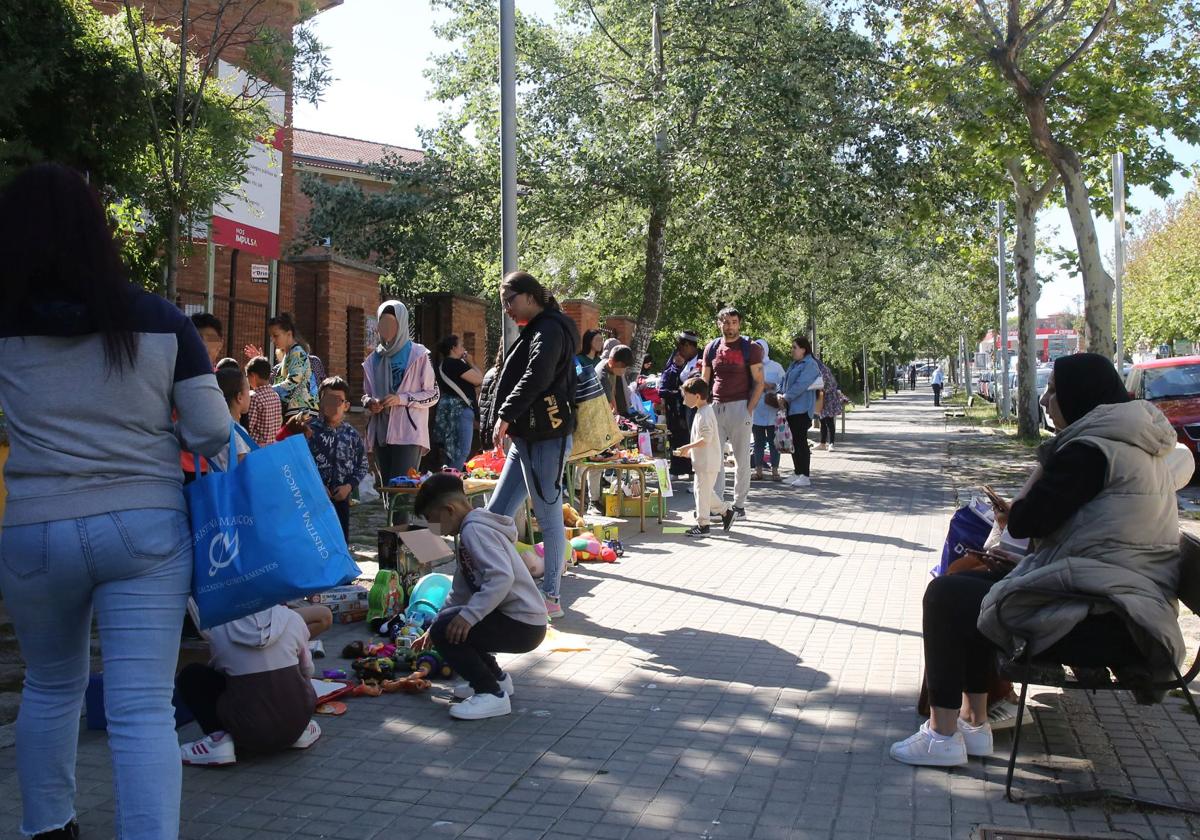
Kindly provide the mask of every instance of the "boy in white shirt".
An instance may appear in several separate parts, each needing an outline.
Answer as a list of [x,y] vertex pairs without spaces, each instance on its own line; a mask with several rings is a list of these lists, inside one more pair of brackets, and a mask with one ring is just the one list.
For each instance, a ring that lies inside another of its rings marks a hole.
[[714,489],[718,473],[723,470],[721,443],[716,416],[710,402],[710,385],[701,377],[695,377],[683,383],[681,388],[684,404],[695,412],[691,427],[691,442],[677,450],[675,454],[680,457],[688,457],[692,460],[697,524],[685,533],[691,537],[702,537],[710,534],[709,515],[719,516],[724,531],[729,531],[734,517],[734,511],[724,500],[723,496],[718,497]]

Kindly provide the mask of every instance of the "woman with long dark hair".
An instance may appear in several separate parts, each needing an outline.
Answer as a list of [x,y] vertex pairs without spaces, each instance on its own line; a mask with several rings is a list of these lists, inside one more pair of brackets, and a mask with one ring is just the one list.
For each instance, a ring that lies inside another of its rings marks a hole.
[[575,323],[564,315],[557,301],[532,275],[519,270],[504,277],[501,293],[505,313],[523,328],[508,352],[496,388],[497,405],[490,437],[497,447],[507,438],[513,439],[506,463],[487,509],[513,517],[529,497],[543,533],[545,565],[542,587],[549,617],[562,616],[559,589],[566,547],[566,537],[562,514],[564,464],[570,453],[574,428],[575,383],[574,352],[579,340]]
[[116,835],[123,840],[175,840],[179,827],[181,765],[171,700],[179,640],[192,574],[192,539],[182,487],[180,445],[211,459],[228,444],[230,417],[205,347],[191,321],[167,301],[130,285],[98,196],[78,174],[58,165],[42,164],[20,173],[0,194],[0,245],[7,258],[0,285],[0,406],[7,417],[11,448],[5,474],[8,494],[0,545],[0,586],[27,666],[16,735],[16,760],[23,801],[22,831],[37,838],[77,838],[74,773],[80,711],[90,671],[90,634],[94,613],[102,649],[104,698],[116,796]]

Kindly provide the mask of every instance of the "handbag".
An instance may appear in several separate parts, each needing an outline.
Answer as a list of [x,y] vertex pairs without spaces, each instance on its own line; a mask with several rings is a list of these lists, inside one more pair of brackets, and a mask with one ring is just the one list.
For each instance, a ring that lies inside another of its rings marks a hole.
[[786,453],[792,453],[794,450],[794,439],[785,413],[781,410],[777,413],[776,420],[775,444],[777,449],[781,454]]
[[576,361],[577,382],[576,389],[576,424],[571,453],[567,461],[584,460],[617,445],[623,439],[618,427],[594,368]]
[[[230,468],[223,472],[216,469],[185,486],[193,537],[192,593],[198,609],[200,630],[247,616],[276,604],[323,591],[355,580],[361,573],[349,553],[337,517],[303,436],[292,436],[262,449],[237,424],[230,424]],[[235,434],[240,434],[251,449],[239,465],[236,459]]]

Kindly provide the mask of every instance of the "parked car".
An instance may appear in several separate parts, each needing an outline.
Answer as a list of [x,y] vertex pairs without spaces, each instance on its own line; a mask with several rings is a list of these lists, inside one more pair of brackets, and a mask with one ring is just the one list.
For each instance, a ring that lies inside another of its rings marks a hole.
[[1133,365],[1126,380],[1126,386],[1133,398],[1149,400],[1160,409],[1175,428],[1178,438],[1192,453],[1200,468],[1200,454],[1196,445],[1200,438],[1200,355],[1153,360]]

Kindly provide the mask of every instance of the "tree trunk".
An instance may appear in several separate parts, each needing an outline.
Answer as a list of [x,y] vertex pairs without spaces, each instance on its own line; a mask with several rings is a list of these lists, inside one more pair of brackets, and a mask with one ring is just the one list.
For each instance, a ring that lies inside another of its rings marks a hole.
[[172,304],[177,304],[177,279],[179,262],[180,240],[180,213],[173,210],[168,223],[168,233],[165,257],[166,262],[165,271],[165,297]]
[[642,299],[638,312],[633,341],[634,357],[640,371],[640,361],[646,353],[656,327],[661,309],[665,253],[665,230],[667,219],[667,201],[657,199],[651,206],[648,228]]
[[1092,352],[1112,357],[1115,347],[1112,332],[1112,302],[1115,283],[1103,265],[1089,202],[1089,193],[1077,151],[1059,142],[1051,129],[1046,108],[1046,96],[1040,89],[1036,89],[1016,64],[1016,58],[1002,50],[992,52],[993,60],[1014,86],[1030,127],[1033,144],[1062,180],[1066,205],[1076,242],[1078,263],[1084,286],[1086,348]]
[[1040,291],[1035,262],[1036,254],[1036,221],[1038,212],[1058,179],[1053,174],[1039,187],[1032,186],[1019,159],[1011,159],[1005,163],[1014,186],[1017,234],[1013,252],[1014,270],[1018,292],[1018,378],[1017,413],[1018,435],[1023,438],[1034,439],[1040,436],[1039,396],[1036,386],[1036,345],[1037,317],[1036,312]]
[[1111,357],[1115,347],[1112,329],[1112,310],[1115,281],[1104,268],[1089,200],[1089,194],[1077,155],[1072,153],[1069,160],[1056,167],[1063,180],[1065,201],[1076,241],[1079,267],[1083,279],[1084,297],[1085,340],[1088,351]]

